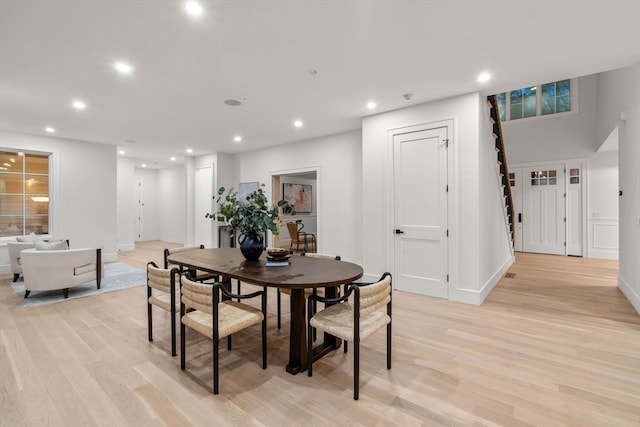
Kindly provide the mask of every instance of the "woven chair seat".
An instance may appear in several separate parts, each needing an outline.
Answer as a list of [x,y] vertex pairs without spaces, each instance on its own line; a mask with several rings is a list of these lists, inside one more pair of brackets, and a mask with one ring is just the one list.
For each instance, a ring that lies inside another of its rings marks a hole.
[[[148,302],[153,305],[157,306],[166,311],[171,312],[171,295],[168,293],[157,293],[148,298]],[[173,310],[174,313],[178,313],[180,310],[180,303],[179,298],[180,300],[179,294],[176,294],[174,307]]]
[[[261,323],[263,319],[263,315],[260,310],[234,301],[226,301],[218,305],[219,313],[219,338],[223,338],[242,330],[250,326]],[[208,337],[213,339],[213,318],[211,314],[197,310],[186,314],[182,318],[182,323]]]
[[[310,322],[311,326],[347,341],[353,342],[354,336],[354,320],[353,305],[350,303],[343,303],[331,306],[321,311],[314,315]],[[391,318],[384,312],[380,311],[375,311],[367,315],[360,317],[360,338],[362,339],[367,337],[382,327],[391,322]]]

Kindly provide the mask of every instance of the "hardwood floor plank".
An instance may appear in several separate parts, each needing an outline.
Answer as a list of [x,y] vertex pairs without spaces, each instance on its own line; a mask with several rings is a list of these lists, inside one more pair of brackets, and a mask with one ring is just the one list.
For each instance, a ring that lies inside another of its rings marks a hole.
[[[515,263],[480,307],[394,291],[393,368],[386,370],[384,331],[362,341],[360,401],[353,401],[353,354],[336,351],[314,364],[314,376],[287,374],[284,369],[288,359],[288,297],[283,296],[283,328],[276,329],[276,289],[268,289],[268,369],[260,369],[259,327],[235,335],[232,352],[220,345],[220,395],[212,395],[211,342],[193,331],[187,335],[187,372],[179,369],[179,357],[170,357],[169,314],[154,309],[154,342],[147,342],[146,291],[144,286],[27,309],[22,306],[7,284],[0,285],[0,426],[179,426],[240,425],[245,426],[324,425],[575,426],[640,426],[640,317],[617,287],[617,263],[612,261],[517,253]],[[120,253],[120,261],[144,270],[149,259],[161,266],[163,249],[179,244],[155,241],[137,243],[135,251]]]

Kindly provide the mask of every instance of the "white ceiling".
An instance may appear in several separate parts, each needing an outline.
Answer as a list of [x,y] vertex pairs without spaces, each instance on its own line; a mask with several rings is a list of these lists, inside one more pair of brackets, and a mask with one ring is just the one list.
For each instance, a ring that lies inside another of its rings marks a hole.
[[[0,129],[45,135],[44,127],[53,126],[58,137],[118,145],[130,155],[157,167],[170,164],[169,156],[183,157],[188,146],[197,155],[219,151],[232,153],[321,136],[360,128],[361,117],[455,95],[478,91],[485,94],[623,67],[640,62],[640,0],[538,0],[201,0],[206,12],[198,20],[185,15],[183,0],[0,0]],[[135,69],[129,77],[119,76],[111,66],[118,60],[128,61]],[[81,98],[89,105],[82,113],[69,108],[72,99]],[[494,76],[488,83],[477,83],[476,76],[486,70]],[[243,101],[241,106],[231,107],[223,104],[228,98]],[[305,121],[301,130],[291,126],[295,118]],[[379,104],[373,112],[364,106],[372,99]],[[234,135],[243,135],[242,143],[233,143]],[[409,101],[401,95],[414,94]]]

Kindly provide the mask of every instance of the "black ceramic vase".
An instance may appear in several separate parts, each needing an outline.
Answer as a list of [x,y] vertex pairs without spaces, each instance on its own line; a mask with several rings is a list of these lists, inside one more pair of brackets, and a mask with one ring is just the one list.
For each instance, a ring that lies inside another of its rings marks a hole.
[[264,238],[262,234],[252,233],[247,234],[241,234],[239,237],[240,250],[246,260],[251,261],[255,261],[259,259],[261,255],[264,250]]

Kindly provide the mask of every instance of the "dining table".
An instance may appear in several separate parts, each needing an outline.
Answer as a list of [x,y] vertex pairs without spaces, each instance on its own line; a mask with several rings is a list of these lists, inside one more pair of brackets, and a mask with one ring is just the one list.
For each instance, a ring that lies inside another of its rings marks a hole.
[[307,369],[309,357],[315,361],[339,347],[341,341],[325,332],[321,342],[313,350],[313,354],[307,354],[307,331],[305,313],[305,289],[325,288],[325,296],[331,298],[336,296],[338,287],[343,284],[352,282],[362,277],[363,271],[361,266],[346,261],[291,255],[286,265],[268,266],[266,262],[266,252],[257,261],[246,261],[239,248],[212,248],[179,252],[169,256],[169,261],[189,270],[202,270],[218,275],[222,283],[230,283],[231,279],[263,287],[286,288],[291,289],[290,306],[289,359],[286,371],[294,375]]

